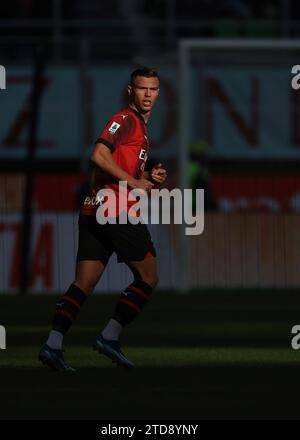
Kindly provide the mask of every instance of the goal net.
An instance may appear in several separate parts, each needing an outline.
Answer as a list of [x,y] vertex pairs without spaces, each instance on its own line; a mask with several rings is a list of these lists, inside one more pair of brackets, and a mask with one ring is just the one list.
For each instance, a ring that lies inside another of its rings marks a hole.
[[300,40],[278,39],[182,39],[179,46],[179,179],[181,188],[202,186],[205,190],[205,226],[203,234],[198,237],[186,237],[182,227],[180,242],[180,290],[184,292],[197,287],[259,287],[294,286],[300,284],[299,274],[293,256],[300,254],[300,244],[296,233],[297,215],[299,211],[300,187],[297,171],[300,161],[300,93],[297,89],[298,79],[296,75],[300,70],[296,67],[300,60]]

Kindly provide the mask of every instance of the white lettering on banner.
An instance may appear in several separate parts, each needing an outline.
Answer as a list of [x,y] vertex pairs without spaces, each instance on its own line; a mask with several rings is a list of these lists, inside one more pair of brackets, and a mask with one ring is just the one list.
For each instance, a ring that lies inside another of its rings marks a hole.
[[281,208],[280,203],[275,198],[269,197],[257,197],[254,201],[250,198],[245,197],[235,197],[237,198],[223,197],[223,196],[218,199],[218,206],[221,211],[226,212],[237,212],[243,210],[260,209],[264,209],[271,212],[280,212]]

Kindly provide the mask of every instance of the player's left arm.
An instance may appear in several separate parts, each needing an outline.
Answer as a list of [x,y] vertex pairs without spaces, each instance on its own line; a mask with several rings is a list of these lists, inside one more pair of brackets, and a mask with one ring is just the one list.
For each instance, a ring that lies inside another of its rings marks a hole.
[[149,171],[144,172],[143,177],[153,182],[154,183],[162,183],[166,180],[167,176],[167,172],[165,168],[163,167],[162,163],[158,163]]

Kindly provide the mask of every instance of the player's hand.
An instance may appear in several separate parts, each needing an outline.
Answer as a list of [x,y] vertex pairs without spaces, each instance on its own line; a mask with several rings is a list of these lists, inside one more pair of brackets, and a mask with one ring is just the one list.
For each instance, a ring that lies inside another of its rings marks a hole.
[[150,192],[154,185],[153,183],[146,179],[142,178],[140,179],[135,179],[134,184],[131,186],[135,189],[141,189],[147,192]]
[[167,173],[165,167],[164,169],[162,163],[158,163],[151,169],[150,174],[151,181],[155,182],[156,183],[162,183],[166,180],[167,176]]

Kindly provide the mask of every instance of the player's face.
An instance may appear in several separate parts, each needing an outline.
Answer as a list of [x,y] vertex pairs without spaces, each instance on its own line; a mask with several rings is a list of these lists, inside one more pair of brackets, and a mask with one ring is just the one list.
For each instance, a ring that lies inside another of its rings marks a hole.
[[145,114],[150,112],[158,96],[159,90],[159,82],[158,78],[154,77],[149,77],[137,76],[135,79],[135,83],[133,86],[129,85],[128,87],[128,91],[130,98],[131,103],[133,104],[140,113]]

